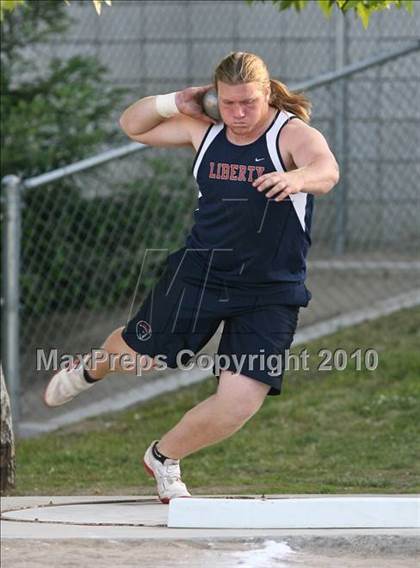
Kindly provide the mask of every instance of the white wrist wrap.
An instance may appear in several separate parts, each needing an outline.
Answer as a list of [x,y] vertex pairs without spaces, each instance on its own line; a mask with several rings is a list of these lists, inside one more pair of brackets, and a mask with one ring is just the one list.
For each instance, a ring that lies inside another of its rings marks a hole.
[[155,98],[156,110],[161,117],[168,118],[180,112],[177,107],[175,100],[176,92],[160,95],[158,95]]

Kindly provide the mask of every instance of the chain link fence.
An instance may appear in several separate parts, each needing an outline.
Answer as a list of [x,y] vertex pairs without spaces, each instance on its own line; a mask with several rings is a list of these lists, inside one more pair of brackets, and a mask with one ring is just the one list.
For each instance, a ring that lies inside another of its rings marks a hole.
[[[37,423],[101,398],[112,396],[116,390],[130,389],[135,378],[119,377],[100,385],[63,409],[45,410],[40,398],[50,372],[36,372],[36,349],[58,348],[59,353],[80,353],[99,346],[112,330],[126,323],[132,309],[136,309],[161,273],[166,255],[182,245],[190,227],[198,193],[191,175],[192,153],[181,149],[160,150],[147,148],[97,167],[24,192],[22,215],[20,338],[21,370],[20,421]],[[307,92],[313,104],[313,125],[324,133],[340,163],[342,175],[339,186],[326,196],[316,199],[307,285],[314,296],[308,308],[301,310],[301,328],[343,314],[369,308],[378,302],[420,289],[420,208],[419,197],[420,151],[420,57],[417,51]],[[129,89],[127,97],[115,111],[115,121],[126,106],[140,97],[208,82],[217,60],[233,49],[254,51],[266,59],[272,74],[291,85],[359,60],[412,44],[419,36],[420,12],[416,6],[413,18],[402,12],[375,15],[367,33],[350,16],[344,25],[324,20],[316,5],[299,15],[292,12],[279,13],[268,3],[249,6],[241,2],[117,2],[98,19],[90,5],[72,3],[69,9],[76,22],[54,46],[55,56],[68,57],[76,52],[97,55],[109,68],[109,81]],[[36,55],[41,65],[49,56],[48,45]]]

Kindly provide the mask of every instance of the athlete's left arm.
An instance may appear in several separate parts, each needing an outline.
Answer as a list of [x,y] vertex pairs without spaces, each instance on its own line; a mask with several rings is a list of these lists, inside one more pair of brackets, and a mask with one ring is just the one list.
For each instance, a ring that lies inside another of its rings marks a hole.
[[288,195],[300,192],[305,192],[320,196],[330,191],[337,183],[339,179],[339,167],[324,137],[319,131],[300,120],[292,120],[286,126],[280,135],[283,160],[291,166],[286,173],[272,172],[261,176],[253,182],[254,187],[260,191],[270,190],[265,193],[267,198],[274,198],[277,202],[285,199]]

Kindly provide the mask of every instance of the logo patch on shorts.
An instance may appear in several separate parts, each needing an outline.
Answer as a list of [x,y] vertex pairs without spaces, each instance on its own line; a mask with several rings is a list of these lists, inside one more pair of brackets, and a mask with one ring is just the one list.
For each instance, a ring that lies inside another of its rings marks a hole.
[[144,341],[150,339],[152,333],[152,329],[150,324],[144,320],[140,320],[136,325],[136,334],[139,340]]

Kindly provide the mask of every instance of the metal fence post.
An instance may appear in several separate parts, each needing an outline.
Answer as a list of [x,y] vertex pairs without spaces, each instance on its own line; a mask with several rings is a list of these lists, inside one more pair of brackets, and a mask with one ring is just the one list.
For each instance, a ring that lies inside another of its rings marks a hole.
[[20,411],[20,363],[19,320],[20,292],[19,288],[20,280],[21,215],[21,194],[22,186],[20,177],[9,175],[2,179],[4,207],[2,245],[2,339],[1,354],[3,368],[10,396],[13,420],[16,429],[18,428]]
[[[335,254],[340,255],[344,253],[346,238],[346,167],[345,136],[345,117],[346,79],[342,79],[337,82],[333,91],[335,96],[335,151],[340,168],[340,181],[338,186],[335,191],[336,214],[335,233]],[[345,24],[346,20],[343,14],[338,13],[336,16],[335,41],[335,65],[336,71],[341,70],[346,64],[346,41],[347,41]]]

